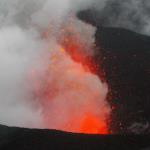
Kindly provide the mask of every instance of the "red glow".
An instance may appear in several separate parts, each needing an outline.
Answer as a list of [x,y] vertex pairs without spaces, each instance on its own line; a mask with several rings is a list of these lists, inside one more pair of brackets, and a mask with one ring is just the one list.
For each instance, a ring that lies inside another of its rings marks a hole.
[[[65,40],[63,44],[64,45],[67,52],[70,53],[70,54],[75,61],[78,62],[82,63],[82,65],[84,68],[84,70],[78,70],[82,72],[80,73],[85,73],[87,71],[91,72],[92,71],[96,72],[96,65],[93,63],[91,58],[85,56],[81,49],[85,48],[82,42],[80,43],[78,40],[80,39],[74,39],[78,37],[76,36],[68,36],[70,37],[65,37]],[[77,132],[81,133],[96,134],[108,134],[108,130],[106,124],[107,123],[103,121],[102,122],[100,118],[96,117],[96,116],[89,113],[82,116],[82,118],[80,118],[81,122],[80,127]],[[80,51],[81,53],[78,52]]]
[[[95,66],[90,57],[85,55],[84,49],[87,48],[80,38],[80,35],[74,31],[67,28],[67,29],[63,30],[62,35],[59,40],[61,47],[54,52],[50,54],[49,60],[50,62],[46,70],[46,74],[41,75],[40,77],[38,76],[39,72],[35,70],[32,74],[33,90],[36,98],[40,99],[41,103],[44,107],[43,111],[44,117],[44,122],[48,128],[53,128],[72,132],[94,134],[108,134],[108,130],[106,121],[104,116],[100,117],[102,115],[97,115],[98,111],[94,111],[99,108],[94,100],[102,98],[100,92],[101,92],[99,86],[93,87],[91,80],[97,84],[97,79],[92,71],[95,70]],[[103,106],[101,111],[107,112],[107,108],[106,110]],[[61,118],[64,122],[57,123]],[[51,102],[55,109],[51,108]],[[63,114],[67,117],[63,120]],[[98,82],[102,82],[99,79]],[[71,92],[68,95],[67,92]],[[78,101],[76,105],[75,101]],[[85,77],[87,80],[84,81]],[[59,104],[58,100],[61,101]],[[61,85],[63,81],[63,86]],[[61,96],[64,95],[64,97]],[[56,97],[59,96],[59,98]]]
[[64,41],[62,42],[64,43],[62,43],[65,48],[65,49],[71,56],[73,60],[79,63],[82,63],[83,68],[84,66],[85,71],[88,71],[95,70],[94,68],[95,66],[93,62],[92,64],[92,60],[91,57],[85,55],[84,52],[85,54],[84,49],[85,48],[83,44],[84,43],[78,43],[77,40],[73,39],[76,37],[66,37],[70,40]]
[[101,119],[93,115],[89,114],[88,114],[86,115],[85,115],[81,124],[80,132],[82,133],[97,134],[108,134],[107,128],[105,122],[103,122],[100,120]]

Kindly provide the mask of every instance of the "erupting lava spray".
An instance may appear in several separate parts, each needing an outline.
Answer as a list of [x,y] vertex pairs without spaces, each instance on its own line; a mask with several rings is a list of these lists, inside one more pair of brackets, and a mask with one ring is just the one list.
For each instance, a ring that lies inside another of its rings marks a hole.
[[[67,27],[63,27],[60,31],[59,35],[56,40],[52,45],[51,40],[51,33],[46,34],[47,41],[51,45],[48,47],[47,58],[44,58],[43,66],[44,70],[38,69],[34,69],[30,77],[29,77],[33,86],[33,92],[36,99],[41,103],[43,122],[47,128],[51,128],[74,132],[89,133],[99,133],[104,134],[108,133],[107,122],[107,118],[110,110],[106,101],[107,89],[107,85],[100,80],[99,77],[92,73],[91,68],[94,64],[90,64],[89,60],[90,59],[86,60],[88,53],[85,51],[93,47],[86,39],[82,39],[82,34],[86,34],[87,31],[92,27],[77,20],[76,17],[72,17],[67,24]],[[84,27],[81,34],[76,26],[78,23],[81,31],[81,26]]]
[[[84,133],[95,133],[104,134],[108,133],[108,129],[107,120],[110,112],[110,108],[106,100],[107,93],[108,91],[107,84],[102,82],[98,76],[91,71],[94,66],[95,65],[88,60],[94,53],[94,38],[95,28],[79,20],[75,15],[77,11],[81,9],[79,6],[84,8],[90,5],[92,1],[85,2],[85,0],[75,2],[72,0],[45,0],[44,4],[42,0],[28,0],[30,1],[16,0],[14,1],[4,0],[9,2],[9,6],[0,4],[8,15],[4,14],[4,20],[1,19],[0,38],[0,62],[0,67],[2,74],[0,74],[0,88],[5,92],[0,92],[0,121],[5,124],[10,125],[37,128],[44,128],[64,130],[66,131]],[[81,6],[75,4],[80,4],[82,1]],[[34,8],[30,7],[31,3]],[[18,5],[20,9],[16,9]]]

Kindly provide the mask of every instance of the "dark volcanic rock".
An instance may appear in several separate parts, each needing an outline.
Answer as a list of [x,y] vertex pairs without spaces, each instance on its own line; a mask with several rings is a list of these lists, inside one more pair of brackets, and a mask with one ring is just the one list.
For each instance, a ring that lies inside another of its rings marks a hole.
[[96,61],[97,63],[101,62],[101,66],[105,73],[105,77],[110,89],[110,94],[109,92],[110,97],[111,105],[114,106],[113,115],[114,120],[113,121],[114,128],[116,128],[119,132],[118,127],[122,132],[127,132],[127,127],[131,125],[134,122],[141,122],[143,123],[150,122],[150,63],[150,38],[146,36],[140,35],[136,33],[122,29],[104,28],[98,28],[96,35],[96,44],[100,47],[99,52],[96,57]]
[[[90,11],[84,11],[79,13],[78,16],[81,19],[96,26],[97,27],[96,38],[96,44],[98,48],[96,53],[95,60],[96,64],[100,64],[99,65],[98,73],[103,71],[104,77],[110,88],[109,92],[108,99],[113,109],[111,119],[112,117],[111,127],[110,127],[113,132],[131,132],[129,130],[133,123],[140,123],[144,125],[144,127],[146,123],[149,127],[150,121],[150,37],[130,31],[125,29],[117,28],[110,28],[102,27],[100,18],[98,14],[94,11],[88,10]],[[148,132],[149,128],[148,126],[146,129],[140,131]]]
[[120,150],[118,149],[127,150],[141,150],[150,147],[150,142],[149,144],[150,139],[150,135],[145,135],[147,136],[141,135],[93,135],[79,134],[75,134],[64,132],[52,130],[44,130],[28,129],[1,127],[0,126],[0,130],[1,132],[1,128],[5,128],[10,135],[15,129],[16,133],[17,134],[12,134],[15,136],[4,136],[6,137],[2,139],[6,141],[0,141],[0,150],[51,150],[63,150],[113,150]]

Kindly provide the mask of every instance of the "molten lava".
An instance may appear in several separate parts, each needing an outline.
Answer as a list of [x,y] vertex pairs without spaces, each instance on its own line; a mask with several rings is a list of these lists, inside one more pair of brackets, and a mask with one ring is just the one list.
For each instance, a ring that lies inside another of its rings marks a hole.
[[97,134],[108,134],[108,131],[104,122],[103,122],[97,117],[93,115],[89,114],[87,115],[85,115],[81,124],[80,132],[82,133]]
[[106,121],[110,111],[110,108],[105,100],[107,93],[107,85],[100,80],[91,70],[96,67],[94,65],[91,61],[90,62],[91,58],[85,55],[84,47],[86,48],[85,44],[80,37],[80,35],[73,31],[69,31],[65,29],[64,33],[64,29],[61,36],[58,40],[60,44],[51,44],[45,58],[42,60],[43,65],[39,66],[39,68],[35,68],[32,72],[30,77],[32,81],[32,88],[34,95],[35,99],[40,103],[41,112],[43,117],[44,128],[56,129],[63,130],[71,132],[83,133],[96,134],[108,134],[108,127]]

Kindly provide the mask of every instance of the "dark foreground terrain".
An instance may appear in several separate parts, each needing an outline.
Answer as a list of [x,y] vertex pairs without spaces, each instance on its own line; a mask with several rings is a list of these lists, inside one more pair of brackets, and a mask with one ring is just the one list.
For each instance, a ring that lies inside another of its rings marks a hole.
[[0,126],[0,150],[150,150],[150,135],[136,135],[138,136],[132,135],[95,135],[75,134],[58,131],[52,130],[45,130],[27,129],[15,128],[11,128],[4,126]]

